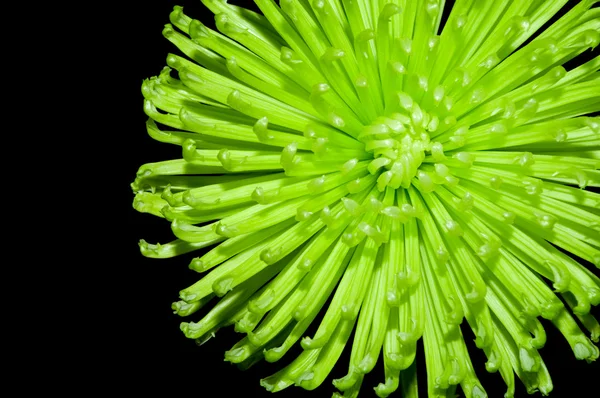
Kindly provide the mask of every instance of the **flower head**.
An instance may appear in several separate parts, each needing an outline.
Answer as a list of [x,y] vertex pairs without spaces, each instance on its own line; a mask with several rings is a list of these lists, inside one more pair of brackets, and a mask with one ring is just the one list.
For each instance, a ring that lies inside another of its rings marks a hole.
[[[597,360],[600,325],[589,311],[600,303],[600,280],[592,269],[600,267],[600,195],[588,188],[600,186],[600,118],[591,114],[600,111],[599,56],[568,70],[563,65],[600,42],[600,14],[592,1],[581,1],[543,31],[539,31],[567,1],[457,1],[443,22],[443,0],[303,0],[255,0],[261,14],[217,0],[201,0],[215,16],[216,31],[175,7],[162,34],[179,49],[167,57],[167,68],[143,83],[148,134],[158,141],[181,146],[182,158],[141,165],[133,184],[135,209],[169,220],[176,239],[166,244],[139,243],[143,255],[162,259],[207,248],[189,266],[201,274],[199,281],[184,289],[172,307],[176,314],[193,319],[180,325],[185,336],[203,343],[227,324],[246,335],[225,354],[226,361],[248,365],[263,357],[270,362],[290,357],[289,349],[298,343],[304,350],[280,371],[260,381],[269,392],[296,385],[311,391],[325,381],[345,348],[351,351],[347,375],[332,382],[346,396],[357,396],[364,378],[381,360],[385,373],[375,391],[382,398],[395,391],[405,376],[403,388],[415,397],[414,366],[418,340],[423,339],[429,397],[449,396],[460,386],[466,397],[485,397],[485,389],[478,379],[459,325],[466,322],[487,359],[485,370],[500,373],[507,386],[506,398],[514,395],[516,377],[531,391],[551,392],[551,377],[538,350],[547,343],[542,318],[555,324],[580,360]],[[202,317],[194,317],[204,305],[213,307]],[[313,323],[319,324],[313,336],[305,333]]]

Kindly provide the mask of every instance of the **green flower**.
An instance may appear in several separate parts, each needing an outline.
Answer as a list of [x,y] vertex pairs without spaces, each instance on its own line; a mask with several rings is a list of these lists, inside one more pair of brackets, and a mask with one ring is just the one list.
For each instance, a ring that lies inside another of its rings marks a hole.
[[[172,310],[194,320],[180,324],[186,337],[204,342],[227,324],[246,335],[225,354],[226,360],[246,367],[263,358],[270,362],[285,358],[288,365],[260,382],[273,393],[295,384],[310,391],[325,382],[344,349],[351,350],[347,375],[332,382],[347,398],[357,396],[365,376],[382,360],[385,373],[375,391],[382,398],[402,387],[408,397],[417,397],[414,359],[420,338],[423,342],[429,397],[451,397],[459,386],[466,397],[487,397],[478,379],[459,325],[466,321],[487,359],[485,370],[499,373],[507,385],[506,397],[513,397],[517,375],[529,392],[549,393],[554,386],[539,351],[547,341],[541,317],[560,330],[577,358],[591,362],[599,357],[600,325],[589,310],[600,303],[600,280],[591,269],[600,267],[600,195],[587,188],[600,186],[600,118],[589,116],[600,111],[600,56],[569,70],[562,65],[600,42],[600,8],[591,8],[596,1],[581,1],[544,30],[539,31],[567,1],[458,0],[442,25],[443,0],[255,0],[263,15],[216,0],[201,0],[215,14],[216,32],[175,7],[162,34],[180,50],[167,56],[167,68],[143,83],[148,134],[158,141],[181,146],[182,158],[141,165],[133,184],[135,209],[168,220],[176,239],[166,244],[139,243],[144,256],[162,259],[206,248],[189,266],[202,275],[196,283],[182,290]],[[304,349],[293,361],[288,351],[298,343]],[[194,314],[205,305],[212,307],[203,318]],[[317,322],[316,333],[307,337],[307,328]]]

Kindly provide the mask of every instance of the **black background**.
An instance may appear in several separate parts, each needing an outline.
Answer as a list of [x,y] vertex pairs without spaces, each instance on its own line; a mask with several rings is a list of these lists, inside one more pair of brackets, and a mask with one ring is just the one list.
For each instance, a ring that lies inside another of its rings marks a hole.
[[[145,132],[146,117],[142,109],[141,85],[143,80],[159,73],[164,65],[168,52],[179,52],[161,34],[163,25],[169,22],[169,14],[175,4],[183,6],[186,14],[214,27],[212,14],[197,0],[144,2],[117,6],[119,17],[116,26],[106,26],[120,31],[119,40],[111,44],[114,54],[112,64],[121,88],[117,100],[122,108],[119,112],[118,138],[114,145],[115,164],[118,186],[112,196],[123,221],[116,232],[120,255],[110,267],[116,271],[106,292],[115,299],[116,304],[106,304],[107,324],[113,343],[112,365],[101,370],[102,382],[120,392],[149,393],[171,396],[179,394],[202,397],[225,396],[271,396],[259,384],[259,379],[268,376],[287,364],[286,357],[274,365],[264,361],[243,372],[223,360],[223,353],[244,336],[234,332],[232,328],[222,329],[215,338],[199,348],[179,331],[180,318],[172,313],[169,305],[178,299],[178,291],[198,280],[200,276],[187,268],[189,262],[197,253],[164,260],[146,259],[139,252],[137,242],[142,238],[153,243],[173,240],[168,222],[150,215],[137,213],[131,206],[133,198],[129,185],[133,181],[137,168],[144,163],[180,157],[179,148],[153,141]],[[553,397],[578,397],[595,388],[600,371],[598,362],[591,365],[576,360],[564,338],[547,322],[543,320],[548,336],[547,346],[540,350],[554,381]],[[292,386],[276,395],[282,397],[300,396],[329,397],[335,390],[330,383],[332,379],[346,375],[349,354],[347,349],[323,385],[311,393]],[[505,386],[499,374],[489,374],[483,370],[484,356],[479,350],[471,350],[471,356],[479,378],[491,398],[504,396]],[[361,393],[363,397],[375,396],[372,388],[383,380],[383,370],[380,364],[365,379]],[[421,349],[419,367],[421,396],[426,396],[425,372]],[[526,396],[525,390],[517,378],[517,397]],[[230,1],[236,4],[256,9],[252,2]],[[471,333],[465,330],[465,340],[472,349]],[[589,50],[585,58],[592,57]]]

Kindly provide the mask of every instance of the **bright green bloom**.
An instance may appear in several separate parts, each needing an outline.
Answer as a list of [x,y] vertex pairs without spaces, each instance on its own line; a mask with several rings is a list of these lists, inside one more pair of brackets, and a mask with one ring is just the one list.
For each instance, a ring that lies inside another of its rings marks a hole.
[[[506,398],[514,395],[515,374],[530,391],[551,392],[551,377],[538,351],[547,341],[540,317],[549,320],[562,332],[577,358],[591,362],[599,357],[600,325],[589,310],[600,303],[600,280],[590,269],[600,267],[600,195],[587,189],[600,186],[600,118],[588,116],[600,110],[600,56],[568,71],[562,65],[600,42],[600,8],[591,8],[595,1],[582,1],[542,32],[538,31],[567,1],[458,0],[441,27],[443,0],[280,0],[255,0],[263,16],[218,0],[201,0],[215,15],[217,32],[175,8],[163,33],[180,51],[167,57],[168,68],[142,84],[150,137],[182,147],[182,158],[142,165],[133,184],[135,209],[167,219],[177,240],[161,245],[139,243],[145,257],[165,258],[209,247],[189,267],[203,274],[197,283],[182,290],[173,311],[195,320],[180,324],[185,336],[204,342],[226,324],[246,335],[224,357],[233,363],[250,364],[263,357],[270,362],[281,359],[295,343],[305,350],[285,368],[260,382],[271,392],[295,385],[311,390],[323,383],[346,346],[352,351],[347,375],[332,382],[347,397],[358,395],[364,376],[381,360],[386,371],[375,393],[384,398],[402,385],[409,397],[417,397],[414,368],[417,340],[423,339],[430,397],[451,397],[459,384],[466,397],[485,397],[459,327],[466,319],[487,359],[486,370],[500,373],[507,386]],[[305,331],[320,313],[323,317],[314,336],[306,336]],[[201,320],[193,314],[208,303],[213,308]]]

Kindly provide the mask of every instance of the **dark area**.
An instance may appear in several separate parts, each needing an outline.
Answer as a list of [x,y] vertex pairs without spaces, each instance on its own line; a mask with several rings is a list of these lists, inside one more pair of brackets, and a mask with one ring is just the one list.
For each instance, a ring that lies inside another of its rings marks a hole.
[[[127,31],[119,45],[126,50],[114,67],[122,70],[120,77],[122,112],[119,116],[126,123],[119,128],[124,141],[115,143],[118,160],[118,187],[113,199],[127,223],[121,226],[120,250],[125,255],[109,265],[119,270],[114,275],[116,285],[123,288],[122,296],[114,299],[121,304],[109,310],[114,317],[108,326],[117,354],[112,354],[114,365],[105,370],[108,385],[118,380],[112,389],[116,392],[130,393],[136,396],[160,392],[164,396],[176,396],[180,394],[197,397],[233,396],[262,397],[271,396],[259,384],[259,380],[274,373],[295,357],[293,352],[274,365],[263,361],[246,371],[241,371],[223,360],[224,352],[232,347],[244,335],[235,333],[232,327],[222,329],[216,337],[200,347],[183,336],[179,329],[180,318],[170,310],[171,303],[178,300],[178,291],[198,280],[201,276],[188,269],[189,262],[198,252],[165,260],[145,259],[138,251],[138,240],[143,238],[151,243],[167,242],[173,239],[168,221],[137,212],[130,206],[133,199],[129,184],[133,181],[137,168],[144,163],[180,157],[180,148],[153,141],[145,132],[146,117],[142,109],[141,85],[143,80],[159,73],[169,52],[179,51],[160,34],[164,25],[169,22],[169,14],[174,5],[183,5],[185,13],[213,27],[213,15],[197,0],[168,1],[122,5],[122,24]],[[559,398],[566,397],[593,396],[600,370],[600,365],[577,361],[565,340],[553,326],[545,322],[548,342],[541,352],[556,387],[550,397]],[[481,382],[491,398],[502,397],[506,390],[500,374],[489,374],[484,369],[485,356],[474,347],[472,332],[463,327],[473,363]],[[295,386],[279,393],[276,397],[330,397],[335,390],[329,381],[347,374],[349,352],[347,348],[338,363],[322,386],[310,393]],[[383,381],[383,368],[381,363],[364,379],[361,397],[375,397],[372,387]],[[418,358],[418,368],[421,396],[426,397],[425,367],[421,343]],[[516,397],[524,397],[527,392],[518,380]],[[253,2],[229,1],[256,10]]]

